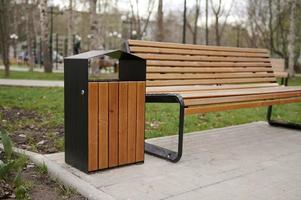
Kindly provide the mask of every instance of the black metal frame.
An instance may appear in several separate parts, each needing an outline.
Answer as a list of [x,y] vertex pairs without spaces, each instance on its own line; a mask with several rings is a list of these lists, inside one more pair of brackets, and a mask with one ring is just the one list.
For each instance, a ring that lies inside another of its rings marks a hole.
[[284,78],[282,78],[281,81],[281,85],[287,86],[288,84],[288,77]]
[[301,130],[301,124],[294,123],[282,121],[274,120],[270,119],[272,118],[272,106],[269,106],[267,112],[267,121],[269,124],[269,125],[277,127],[283,127],[293,129]]
[[183,144],[184,124],[184,108],[185,108],[183,99],[180,95],[174,94],[150,94],[146,95],[146,103],[178,103],[180,107],[179,116],[179,120],[178,141],[178,150],[177,152],[152,144],[145,142],[145,152],[154,156],[165,159],[172,162],[177,162],[181,159],[183,148]]

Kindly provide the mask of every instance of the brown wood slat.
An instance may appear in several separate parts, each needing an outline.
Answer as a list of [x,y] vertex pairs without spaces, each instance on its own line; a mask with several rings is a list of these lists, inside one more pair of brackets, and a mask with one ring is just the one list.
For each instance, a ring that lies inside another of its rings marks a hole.
[[207,91],[201,92],[183,93],[179,93],[184,99],[200,98],[218,97],[222,97],[237,96],[242,95],[261,94],[267,93],[290,92],[301,91],[301,87],[296,86],[284,87],[279,86],[277,87],[261,88],[241,89],[231,89],[219,91]]
[[157,72],[164,73],[190,73],[211,73],[230,72],[272,72],[274,71],[270,68],[264,67],[253,67],[239,68],[241,67],[233,68],[228,67],[214,68],[204,67],[200,68],[192,67],[156,67],[148,66],[147,69],[147,73],[159,73]]
[[258,101],[249,102],[237,103],[222,104],[203,106],[189,107],[185,109],[185,113],[186,115],[193,114],[211,112],[218,111],[231,110],[235,109],[248,108],[266,106],[278,104],[282,104],[293,103],[301,102],[301,97],[291,97],[293,98],[279,99],[272,100]]
[[156,53],[171,54],[175,54],[179,53],[185,55],[197,55],[216,56],[220,56],[239,57],[249,57],[264,58],[268,58],[268,54],[266,53],[258,53],[238,52],[231,52],[217,51],[197,50],[179,49],[165,48],[147,47],[143,47],[133,46],[129,48],[132,53]]
[[119,98],[118,91],[119,87],[117,82],[111,82],[113,83],[109,83],[109,167],[113,167],[118,165],[118,96]]
[[175,73],[162,74],[156,73],[150,73],[152,74],[147,74],[147,80],[163,80],[188,79],[186,80],[193,79],[202,79],[221,78],[247,78],[270,77],[274,77],[274,74],[272,73],[218,73],[208,74],[202,73],[195,74],[187,73],[183,74]]
[[128,116],[128,162],[131,163],[135,162],[136,160],[136,142],[137,116],[137,109],[136,105],[137,99],[137,84],[134,82],[129,82],[128,87],[128,111],[129,109]]
[[99,83],[99,134],[98,142],[99,144],[99,154],[98,152],[99,158],[98,157],[99,163],[99,169],[103,169],[108,168],[109,164],[108,163],[108,157],[109,153],[108,151],[109,147],[108,140],[108,136],[109,132],[108,128],[109,124],[109,104],[108,97],[109,99],[108,87],[108,83]]
[[137,125],[136,144],[136,162],[140,162],[144,160],[144,131],[145,119],[144,121],[145,115],[145,82],[138,82],[137,85]]
[[127,142],[128,138],[128,92],[128,83],[126,82],[120,82],[119,85],[119,127],[118,125],[119,131],[119,165],[123,165],[128,163],[128,146]]
[[88,86],[88,137],[88,171],[94,171],[98,169],[98,84],[96,83],[89,83]]
[[185,100],[185,106],[190,106],[201,105],[212,104],[227,103],[238,102],[253,101],[257,100],[276,99],[281,98],[296,97],[300,97],[301,95],[301,90],[298,92],[276,93],[268,94],[251,95],[226,97],[219,98],[221,97],[213,98],[209,98],[193,99],[189,99]]
[[245,62],[207,62],[183,61],[152,61],[148,60],[147,63],[148,66],[173,66],[178,67],[176,66],[185,67],[228,67],[271,67],[271,65],[270,63],[258,62],[251,62],[253,63]]
[[156,47],[162,47],[184,49],[189,49],[206,50],[225,51],[232,51],[237,52],[235,51],[242,52],[261,52],[266,53],[268,52],[267,49],[253,48],[243,48],[231,47],[211,46],[200,45],[184,44],[175,43],[161,42],[150,41],[132,40],[128,40],[129,45],[132,46],[137,46]]
[[275,87],[279,86],[278,83],[267,83],[265,84],[246,84],[226,85],[203,85],[183,86],[174,86],[154,87],[148,87],[146,88],[146,92],[147,94],[158,93],[173,93],[186,92],[201,91],[220,90],[231,89],[250,88],[254,88],[271,87]]
[[135,55],[136,55],[147,60],[158,60],[181,61],[206,61],[213,62],[261,62],[270,63],[270,59],[268,58],[258,58],[246,57],[248,58],[242,57],[229,57],[211,56],[207,56],[187,55],[182,55],[178,53],[176,54],[159,54],[141,53],[135,53]]
[[237,83],[255,83],[262,82],[260,83],[266,82],[266,83],[270,82],[274,82],[276,81],[274,77],[272,78],[252,78],[234,79],[210,79],[192,80],[171,80],[153,81],[147,81],[146,85],[149,86],[163,86],[182,85],[187,85],[206,84],[218,84]]

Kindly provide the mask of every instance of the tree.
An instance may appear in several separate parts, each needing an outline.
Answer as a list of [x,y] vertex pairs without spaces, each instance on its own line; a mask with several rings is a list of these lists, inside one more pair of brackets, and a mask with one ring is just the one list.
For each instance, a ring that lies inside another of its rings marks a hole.
[[93,41],[91,44],[91,48],[94,49],[99,49],[103,48],[103,39],[101,35],[101,28],[99,23],[99,19],[97,15],[97,0],[89,0],[90,12],[90,30],[93,37]]
[[9,68],[10,68],[9,55],[9,19],[10,5],[10,1],[5,1],[0,1],[0,52],[2,56],[3,63],[5,67],[5,77],[8,77],[10,73]]
[[69,2],[68,17],[67,21],[68,37],[68,41],[67,39],[68,43],[67,46],[68,52],[67,50],[67,55],[72,55],[73,53],[73,39],[74,31],[73,10],[73,1],[75,0],[69,0]]
[[[142,18],[140,15],[139,10],[139,0],[136,0],[135,3],[135,7],[134,5],[132,1],[133,0],[129,0],[131,9],[132,17],[132,22],[136,32],[136,39],[142,39],[143,34],[145,33],[148,26],[149,25],[150,17],[153,11],[155,2],[154,0],[148,0],[147,13],[147,14],[146,18]],[[136,7],[136,12],[135,10]]]
[[198,21],[200,13],[200,0],[196,0],[195,11],[194,25],[193,38],[193,44],[197,44],[197,35],[198,25]]
[[[218,2],[217,6],[214,5],[212,0],[211,1],[211,5],[215,20],[215,33],[216,45],[219,46],[221,45],[221,40],[224,28],[227,22],[228,16],[229,18],[230,12],[231,10],[233,5],[233,1],[232,1],[229,9],[226,14],[225,13],[227,11],[222,7],[222,1],[220,0],[218,0]],[[225,19],[221,27],[220,26],[220,19],[222,15],[223,15],[225,14]]]
[[288,57],[289,55],[288,64],[288,72],[290,76],[294,76],[295,75],[294,64],[295,43],[296,36],[295,33],[295,26],[296,8],[296,4],[297,4],[296,0],[292,0],[288,3],[290,3],[290,20],[289,25],[288,42]]
[[206,45],[210,44],[209,43],[209,37],[208,22],[208,0],[206,0],[206,6],[205,11],[206,15],[205,20],[206,21],[205,24],[205,33]]
[[49,38],[48,17],[47,4],[47,0],[40,0],[40,19],[41,31],[41,35],[42,49],[43,55],[44,71],[47,73],[51,73],[52,71],[53,66],[52,65],[52,58],[50,58],[49,45]]
[[163,41],[164,39],[164,34],[163,19],[163,0],[159,0],[158,4],[157,19],[157,41]]
[[33,15],[36,2],[32,1],[33,2],[29,3],[29,0],[26,0],[27,11],[26,16],[26,28],[27,44],[28,60],[29,70],[32,71],[33,71],[34,65],[35,64],[33,50],[33,45],[35,33],[36,33],[35,28],[33,21]]

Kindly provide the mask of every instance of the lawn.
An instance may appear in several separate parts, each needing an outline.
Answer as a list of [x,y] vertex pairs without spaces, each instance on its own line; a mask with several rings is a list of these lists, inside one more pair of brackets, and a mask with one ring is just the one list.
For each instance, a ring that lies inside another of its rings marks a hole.
[[[63,80],[64,78],[64,74],[62,73],[51,73],[35,72],[11,71],[10,72],[10,76],[7,78],[12,79],[22,79],[39,80]],[[0,79],[6,78],[4,76],[4,70],[0,70]]]
[[[28,149],[41,152],[54,152],[63,150],[63,123],[64,121],[63,88],[36,88],[14,87],[6,87],[0,86],[0,127],[7,129],[11,133],[15,134],[16,137],[23,133],[28,133],[35,132],[39,135],[32,135],[27,141]],[[266,114],[266,107],[245,109],[194,115],[187,116],[185,120],[185,132],[190,132],[215,128],[246,123],[265,120]],[[161,136],[177,134],[178,122],[178,105],[156,104],[147,104],[146,109],[146,137],[151,138]],[[296,122],[301,122],[301,103],[296,104],[291,104],[274,106],[273,117],[280,118]],[[301,85],[301,77],[290,79],[289,85]],[[37,143],[42,143],[45,139],[47,147],[42,147]],[[18,142],[18,139],[14,139]]]

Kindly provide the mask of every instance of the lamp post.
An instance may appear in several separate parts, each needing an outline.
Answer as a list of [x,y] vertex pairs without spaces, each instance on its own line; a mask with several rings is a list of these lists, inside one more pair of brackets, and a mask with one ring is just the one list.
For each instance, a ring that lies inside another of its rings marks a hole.
[[14,54],[14,58],[15,60],[17,56],[16,49],[16,42],[18,38],[18,36],[14,33],[10,35],[10,39],[11,39],[13,43]]
[[91,39],[93,39],[93,34],[89,34],[87,35],[88,41],[88,50],[90,50],[90,47]]

